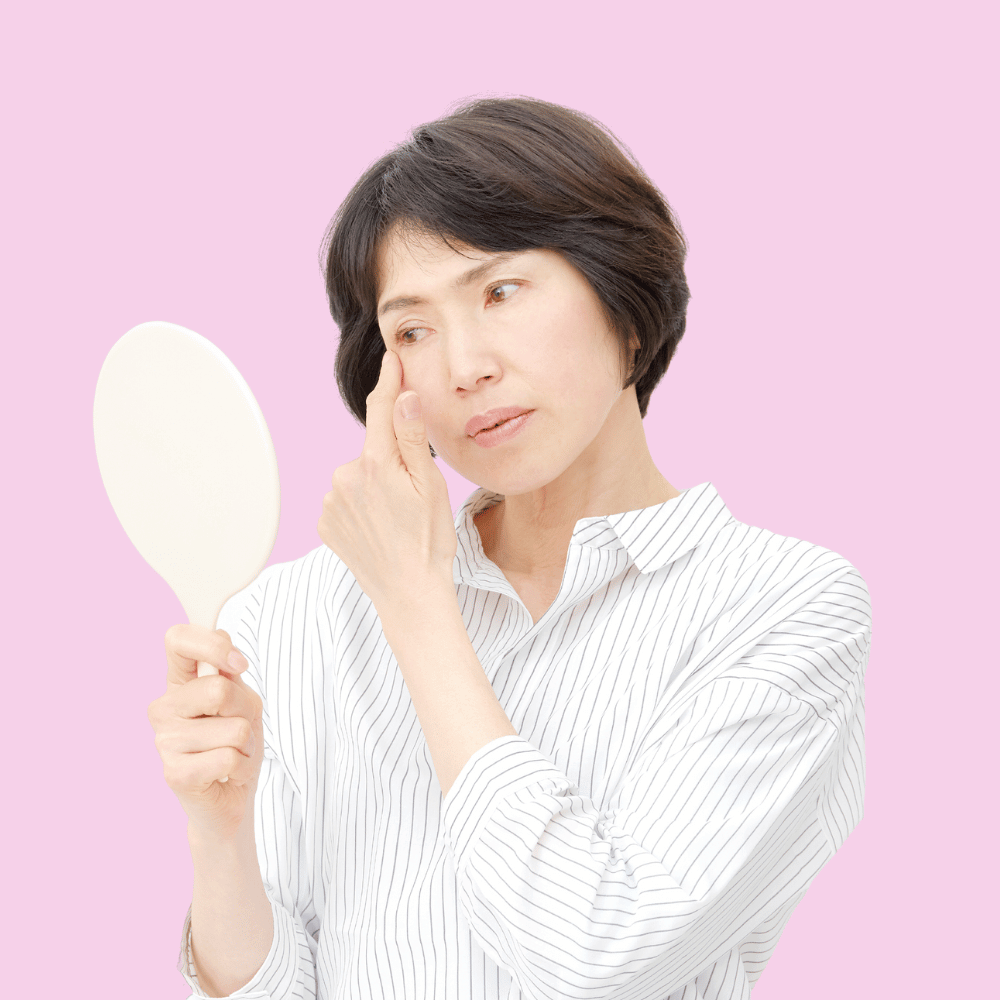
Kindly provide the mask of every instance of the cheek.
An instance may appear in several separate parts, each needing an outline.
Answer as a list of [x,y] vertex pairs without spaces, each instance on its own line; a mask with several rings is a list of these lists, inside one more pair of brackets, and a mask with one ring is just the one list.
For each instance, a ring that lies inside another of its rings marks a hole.
[[421,366],[412,362],[404,362],[401,357],[402,376],[399,394],[409,391],[415,391],[419,396],[426,420],[432,420],[435,407],[435,394],[433,390],[433,380],[429,379],[421,370]]
[[411,362],[404,361],[401,356],[402,376],[401,391],[415,391],[424,399],[426,395],[427,379],[422,377],[418,366]]

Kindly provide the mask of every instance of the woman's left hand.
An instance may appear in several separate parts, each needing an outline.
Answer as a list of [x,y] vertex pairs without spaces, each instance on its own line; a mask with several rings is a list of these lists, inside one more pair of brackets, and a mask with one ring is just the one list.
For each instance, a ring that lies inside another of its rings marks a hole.
[[401,601],[419,603],[421,589],[440,579],[451,585],[457,541],[446,482],[430,455],[425,426],[418,406],[416,416],[406,419],[402,407],[409,401],[419,402],[416,392],[400,393],[403,366],[395,352],[387,351],[383,357],[379,381],[367,398],[366,439],[359,458],[334,470],[331,491],[325,495],[318,530],[320,537],[350,569],[379,612]]

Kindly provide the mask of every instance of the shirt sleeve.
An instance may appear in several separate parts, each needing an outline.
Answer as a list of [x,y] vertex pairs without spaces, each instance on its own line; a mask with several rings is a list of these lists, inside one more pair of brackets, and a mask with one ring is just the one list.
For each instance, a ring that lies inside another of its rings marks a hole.
[[850,566],[846,577],[754,639],[688,698],[677,715],[666,705],[659,718],[668,720],[654,740],[642,737],[633,763],[600,808],[546,757],[518,735],[503,737],[482,748],[467,763],[446,797],[441,824],[455,865],[460,905],[483,950],[513,976],[524,996],[534,999],[660,997],[682,988],[781,907],[794,904],[860,818],[863,777],[863,674],[869,645],[870,615],[864,582]]
[[[265,699],[263,760],[254,804],[255,839],[264,888],[272,908],[274,933],[269,953],[253,979],[230,996],[242,1000],[316,1000],[316,965],[319,921],[315,913],[312,882],[298,861],[307,856],[301,806],[296,786],[277,756]],[[217,626],[227,631],[248,660],[249,668],[244,674],[244,682],[264,698],[264,687],[257,641],[262,594],[268,569],[249,587],[229,600],[220,614]],[[190,907],[183,926],[181,948],[177,967],[191,991],[188,999],[210,996],[199,985],[191,952]]]

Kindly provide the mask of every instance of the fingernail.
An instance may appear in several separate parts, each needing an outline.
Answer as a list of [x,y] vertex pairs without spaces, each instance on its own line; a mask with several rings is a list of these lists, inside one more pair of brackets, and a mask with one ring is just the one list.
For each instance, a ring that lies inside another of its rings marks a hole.
[[401,411],[405,419],[414,419],[419,417],[421,411],[419,398],[417,394],[412,394],[403,398],[401,405]]
[[248,665],[246,660],[237,650],[233,649],[228,655],[227,662],[230,668],[235,671],[242,671],[246,669]]

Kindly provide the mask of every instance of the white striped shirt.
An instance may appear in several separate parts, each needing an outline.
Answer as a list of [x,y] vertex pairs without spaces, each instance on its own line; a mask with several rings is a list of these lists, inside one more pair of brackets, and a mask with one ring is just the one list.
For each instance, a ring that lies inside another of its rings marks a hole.
[[[864,780],[864,676],[870,640],[870,604],[865,582],[850,563],[829,549],[737,522],[709,482],[653,507],[576,521],[558,597],[536,624],[499,568],[485,556],[473,515],[503,498],[485,489],[474,491],[456,515],[455,591],[471,643],[517,735],[498,738],[472,755],[443,801],[421,726],[376,612],[345,564],[326,545],[293,562],[271,566],[225,606],[219,621],[250,661],[245,679],[263,698],[265,750],[255,805],[255,832],[262,875],[275,914],[273,946],[257,976],[233,997],[470,1000],[474,998],[747,999],[795,905],[862,816]],[[203,996],[190,963],[188,917],[178,966],[196,996]]]

